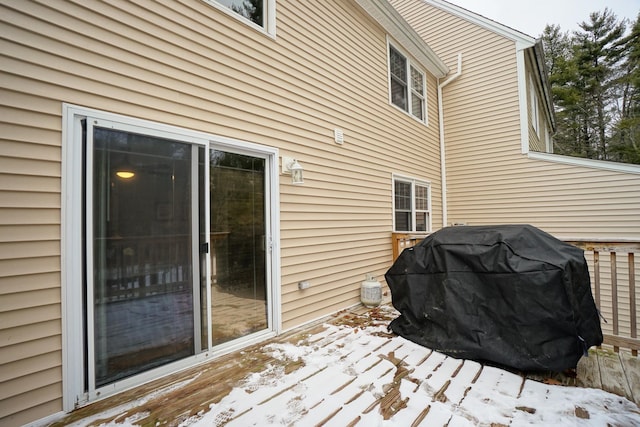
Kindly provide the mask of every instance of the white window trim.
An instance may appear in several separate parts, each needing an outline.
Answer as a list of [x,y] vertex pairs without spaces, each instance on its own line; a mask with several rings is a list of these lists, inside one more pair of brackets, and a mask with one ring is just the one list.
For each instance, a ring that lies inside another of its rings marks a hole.
[[[418,233],[432,233],[432,218],[433,214],[432,207],[432,189],[430,181],[423,179],[419,179],[405,175],[397,174],[392,174],[392,181],[391,185],[392,189],[392,210],[393,232],[403,233],[401,232]],[[401,230],[397,230],[396,225],[396,218],[395,211],[396,213],[395,200],[395,182],[397,181],[405,182],[411,184],[411,190],[412,194],[411,207],[412,229],[411,231]],[[427,200],[429,209],[425,211],[421,210],[419,212],[427,212],[428,216],[427,231],[416,231],[416,226],[415,215],[417,211],[415,201],[416,197],[415,188],[416,184],[427,187]]]
[[[63,411],[68,412],[79,406],[174,372],[256,343],[282,333],[280,239],[278,149],[210,134],[69,104],[62,103],[62,182],[61,230],[62,330]],[[251,335],[245,340],[235,340],[216,347],[211,351],[200,353],[126,379],[102,388],[99,396],[91,396],[84,392],[84,358],[82,349],[84,345],[83,311],[83,266],[81,254],[85,251],[82,243],[83,205],[82,186],[85,179],[82,167],[82,150],[78,149],[82,139],[81,119],[86,117],[126,124],[152,134],[169,135],[183,141],[205,146],[207,151],[211,145],[244,154],[252,154],[264,156],[266,160],[266,168],[269,179],[269,206],[267,218],[271,233],[270,244],[271,250],[270,275],[272,306],[273,310],[269,319],[269,330]]]
[[[396,43],[391,40],[389,36],[386,37],[387,45],[386,49],[388,86],[388,101],[390,105],[406,114],[415,120],[428,126],[428,103],[427,72],[420,66],[419,62],[413,60],[411,56]],[[392,102],[391,83],[391,74],[390,47],[392,47],[406,58],[407,86],[407,111],[404,110]],[[424,120],[422,120],[417,117],[411,112],[412,104],[413,88],[411,84],[411,67],[412,67],[419,71],[423,75],[424,98]]]
[[517,43],[516,60],[518,87],[518,95],[519,105],[521,140],[521,153],[526,155],[529,151],[529,120],[528,113],[529,109],[527,83],[527,72],[525,62],[524,48]]
[[259,25],[240,15],[232,10],[228,7],[215,0],[202,0],[206,3],[228,15],[261,32],[275,39],[276,35],[276,0],[266,0],[266,14],[264,27]]
[[545,136],[546,152],[552,154],[553,154],[553,137],[550,130],[549,126],[545,125]]

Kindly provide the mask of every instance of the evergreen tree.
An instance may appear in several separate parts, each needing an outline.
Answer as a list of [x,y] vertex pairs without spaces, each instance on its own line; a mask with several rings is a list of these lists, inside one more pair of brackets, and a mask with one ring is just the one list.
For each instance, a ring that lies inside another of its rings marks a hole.
[[574,33],[574,60],[576,61],[578,74],[577,87],[583,93],[578,105],[581,112],[579,118],[582,135],[580,142],[583,146],[587,157],[605,160],[609,159],[608,152],[608,138],[612,130],[611,104],[615,96],[616,68],[619,64],[623,53],[622,37],[625,30],[624,22],[617,22],[616,16],[609,9],[605,8],[604,12],[594,12],[590,14],[590,22],[583,22],[579,25],[582,30]]
[[554,139],[555,143],[554,153],[577,156],[581,155],[578,143],[579,139],[579,111],[577,107],[581,94],[576,85],[578,79],[576,63],[573,59],[572,41],[568,33],[561,31],[560,26],[554,25],[547,25],[543,31],[542,39],[545,50],[546,62],[555,109],[557,129]]
[[640,13],[632,27],[631,32],[624,40],[624,49],[626,55],[617,84],[618,92],[614,111],[616,115],[617,122],[611,140],[611,158],[617,161],[640,164]]
[[625,36],[626,20],[618,21],[615,15],[607,8],[602,12],[591,13],[588,22],[581,22],[579,30],[570,34],[562,32],[559,26],[547,26],[542,36],[545,49],[547,67],[550,74],[549,78],[555,107],[557,128],[554,151],[559,154],[640,164],[640,25],[637,18],[629,35]]

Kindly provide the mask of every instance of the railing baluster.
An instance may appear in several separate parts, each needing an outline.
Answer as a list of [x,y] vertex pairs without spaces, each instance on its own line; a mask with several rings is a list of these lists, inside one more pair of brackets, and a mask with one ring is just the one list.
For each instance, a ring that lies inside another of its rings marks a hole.
[[[611,296],[612,300],[613,329],[613,334],[617,336],[619,333],[619,320],[618,309],[617,286],[617,269],[616,252],[611,251],[610,254],[611,278],[612,294]],[[619,346],[614,346],[614,352],[619,352]]]
[[599,310],[601,310],[600,286],[600,271],[599,252],[596,250],[593,251],[594,261],[594,283],[595,303]]
[[[633,339],[637,338],[637,326],[636,303],[635,280],[635,267],[634,252],[628,253],[629,285],[630,315],[630,332]],[[634,348],[631,353],[635,356],[638,356],[638,351]]]

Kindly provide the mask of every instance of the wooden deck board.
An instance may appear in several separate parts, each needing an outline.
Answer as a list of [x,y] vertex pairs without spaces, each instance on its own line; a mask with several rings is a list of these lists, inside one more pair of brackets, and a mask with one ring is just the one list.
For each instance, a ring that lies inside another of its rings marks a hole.
[[[517,373],[467,360],[458,360],[387,334],[365,332],[361,313],[327,319],[327,323],[349,327],[341,329],[320,324],[304,330],[296,331],[165,378],[77,410],[58,424],[63,425],[73,421],[85,420],[83,425],[94,424],[99,419],[106,423],[138,414],[136,422],[174,426],[190,417],[206,413],[216,420],[213,425],[243,426],[257,418],[284,425],[366,426],[379,424],[382,416],[398,425],[447,425],[451,427],[481,423],[489,419],[497,425],[508,425],[519,413],[518,404],[524,389],[529,397],[534,393],[552,389],[558,382],[602,389],[602,377],[609,390],[631,398],[640,396],[640,359],[623,353],[617,354],[603,350],[592,351],[591,356],[580,361],[576,377],[556,375],[538,379],[548,384],[537,383]],[[339,354],[330,365],[322,366],[283,356],[292,346],[313,348],[313,354]],[[120,412],[112,410],[122,406]]]
[[631,400],[637,403],[640,403],[640,358],[629,353],[620,353],[620,358],[622,365],[632,396]]
[[586,387],[601,388],[602,386],[598,357],[595,351],[590,351],[588,357],[582,357],[577,365],[576,380],[576,385],[580,387]]
[[597,353],[601,375],[602,389],[618,395],[623,396],[631,400],[633,399],[630,387],[626,376],[622,368],[622,364],[618,353],[613,353],[601,351]]

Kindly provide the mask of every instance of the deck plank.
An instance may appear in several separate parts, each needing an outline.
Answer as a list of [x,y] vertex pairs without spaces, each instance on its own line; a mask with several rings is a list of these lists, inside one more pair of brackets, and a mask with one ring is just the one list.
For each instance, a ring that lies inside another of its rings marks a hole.
[[632,397],[630,400],[640,404],[640,359],[636,356],[626,352],[624,353],[620,353],[619,355],[626,378],[628,382]]
[[601,388],[602,384],[597,353],[593,350],[589,352],[589,357],[582,357],[579,362],[576,369],[576,385],[580,387],[591,388]]
[[477,425],[488,425],[493,424],[510,425],[513,411],[525,379],[519,375],[490,366],[484,366],[475,382],[471,383],[471,388],[460,404],[456,413],[465,417]]
[[452,374],[451,384],[446,391],[445,394],[448,399],[455,404],[460,404],[470,389],[473,382],[477,377],[482,369],[482,365],[476,361],[465,360],[460,369]]
[[632,394],[626,377],[621,367],[621,362],[618,353],[603,351],[597,352],[600,369],[602,384],[602,389],[627,398],[632,400]]
[[418,424],[420,427],[441,426],[446,426],[451,418],[451,411],[445,405],[440,402],[432,402],[429,407],[429,411],[424,419]]
[[[323,324],[287,334],[159,380],[78,410],[58,425],[89,416],[85,424],[101,424],[95,420],[103,418],[105,423],[133,416],[143,424],[161,423],[176,425],[188,418],[206,417],[215,425],[243,426],[253,424],[258,420],[280,425],[363,426],[377,425],[388,420],[394,425],[419,426],[443,425],[459,427],[474,425],[509,425],[545,408],[534,407],[542,395],[563,395],[556,384],[570,384],[556,381],[556,374],[540,375],[537,381],[527,380],[520,374],[468,360],[458,360],[391,335],[365,331],[362,326],[371,318],[349,314],[343,318],[337,317],[329,325]],[[591,351],[591,357],[581,359],[576,372],[577,376],[562,374],[584,387],[602,388],[603,379],[610,391],[632,399],[640,397],[640,359],[625,353],[617,354],[600,349]],[[118,412],[108,409],[129,401],[138,402]],[[314,357],[300,358],[300,348]],[[625,399],[614,399],[622,406]]]

